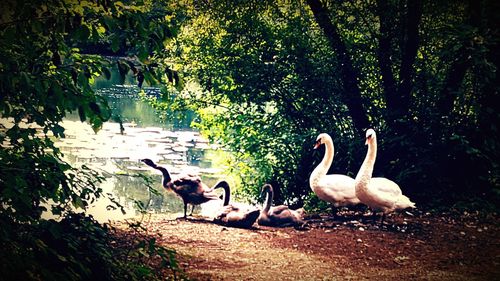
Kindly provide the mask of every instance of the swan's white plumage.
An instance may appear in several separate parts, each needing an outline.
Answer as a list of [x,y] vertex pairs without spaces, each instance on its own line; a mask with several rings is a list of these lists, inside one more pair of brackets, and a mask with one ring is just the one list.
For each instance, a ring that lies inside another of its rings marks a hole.
[[366,131],[366,143],[368,146],[368,151],[364,161],[355,179],[355,187],[356,195],[360,201],[370,207],[374,212],[383,212],[385,215],[394,211],[409,208],[414,208],[415,204],[406,196],[402,194],[400,187],[394,182],[386,178],[378,177],[372,178],[373,169],[376,158],[377,150],[376,132],[372,129]]
[[333,161],[334,153],[334,146],[331,138],[327,133],[322,133],[317,138],[315,148],[319,147],[321,144],[325,144],[325,154],[322,161],[312,172],[309,180],[312,191],[322,200],[332,203],[335,207],[355,205],[360,202],[355,193],[355,183],[354,179],[346,175],[338,174],[332,174],[326,175]]

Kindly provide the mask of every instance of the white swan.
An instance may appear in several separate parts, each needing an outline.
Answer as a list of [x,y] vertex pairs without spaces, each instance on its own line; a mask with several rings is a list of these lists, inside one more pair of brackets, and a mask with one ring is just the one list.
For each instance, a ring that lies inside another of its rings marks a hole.
[[343,206],[350,206],[359,204],[360,202],[355,193],[354,179],[346,175],[338,174],[332,174],[326,175],[333,161],[334,153],[334,146],[331,137],[325,133],[321,133],[317,138],[314,149],[316,149],[323,144],[325,145],[325,154],[320,164],[312,172],[309,180],[310,186],[313,192],[322,200],[332,203],[335,208]]
[[262,188],[261,194],[266,193],[266,199],[264,203],[263,208],[257,221],[259,225],[278,227],[293,226],[300,226],[304,225],[303,217],[304,215],[304,209],[302,208],[295,210],[291,210],[287,205],[282,205],[271,207],[274,193],[271,184],[265,184]]
[[415,203],[410,201],[408,197],[402,194],[400,187],[394,182],[386,178],[378,177],[372,178],[372,175],[377,152],[377,143],[376,134],[373,129],[368,129],[366,132],[366,140],[365,145],[368,145],[368,151],[363,163],[360,168],[355,180],[355,187],[356,195],[360,201],[368,206],[375,212],[382,212],[383,214],[381,222],[383,223],[386,214],[390,213],[396,210],[400,210],[408,208],[415,208]]
[[229,204],[230,200],[230,188],[229,184],[225,181],[220,181],[213,189],[224,188],[224,200],[223,205],[215,217],[214,222],[225,225],[233,227],[247,228],[251,228],[256,221],[260,213],[259,209],[243,204],[237,204],[233,203]]

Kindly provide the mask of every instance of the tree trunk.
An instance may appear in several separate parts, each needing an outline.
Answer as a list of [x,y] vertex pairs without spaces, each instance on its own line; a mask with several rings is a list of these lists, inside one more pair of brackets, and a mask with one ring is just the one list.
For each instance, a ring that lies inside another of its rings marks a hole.
[[[437,103],[437,107],[440,114],[445,115],[449,115],[452,111],[454,102],[461,85],[462,85],[466,72],[471,66],[470,59],[465,47],[459,49],[454,61],[450,65],[449,70],[439,99]],[[481,2],[476,0],[469,0],[469,18],[467,24],[468,24],[474,27],[479,27],[481,18]],[[468,42],[463,42],[464,45],[469,44]]]
[[412,119],[409,118],[410,98],[413,85],[414,69],[413,64],[415,63],[417,52],[419,45],[419,25],[421,20],[423,9],[423,4],[421,0],[408,0],[406,4],[406,12],[403,13],[404,17],[401,21],[402,27],[401,35],[402,39],[400,44],[401,56],[398,80],[394,76],[391,58],[391,53],[398,53],[391,51],[391,43],[394,38],[392,30],[393,23],[391,21],[393,10],[387,0],[377,0],[377,9],[380,27],[380,33],[378,51],[378,57],[387,108],[384,115],[386,121],[390,128],[396,133],[405,133],[408,129],[408,123]]
[[406,21],[404,30],[405,39],[401,48],[402,51],[401,64],[399,75],[399,85],[397,94],[393,96],[387,96],[388,111],[397,113],[396,118],[409,120],[410,96],[413,86],[413,82],[414,70],[413,65],[416,59],[417,52],[419,45],[419,26],[422,16],[423,4],[421,0],[407,0],[407,6]]
[[[470,65],[467,59],[459,56],[450,64],[449,71],[446,78],[444,88],[442,89],[440,97],[437,103],[437,107],[438,111],[441,115],[449,115],[452,111],[454,102],[460,87],[464,79],[466,73]],[[460,50],[464,50],[461,47]]]
[[[498,103],[500,96],[500,66],[500,56],[498,53],[500,49],[500,42],[496,39],[493,44],[489,47],[488,60],[490,62],[495,66],[494,78],[482,89],[482,94],[479,101],[481,108],[478,122],[479,138],[485,142],[486,142],[488,134],[493,139],[500,140],[500,130],[499,126],[500,112],[500,103]],[[483,2],[484,6],[484,10],[477,6],[475,10],[480,13],[482,9],[485,14],[477,14],[477,20],[486,19],[485,26],[480,26],[496,35],[500,34],[500,2],[496,0],[488,0]],[[490,149],[496,152],[495,157],[491,159],[499,159],[500,149],[498,149],[500,145],[497,141],[494,147],[490,144]],[[481,23],[472,21],[478,25]]]
[[[377,11],[379,19],[380,29],[380,33],[378,49],[378,61],[382,78],[382,84],[387,107],[384,112],[384,118],[388,127],[388,134],[393,137],[386,139],[385,145],[393,148],[378,157],[379,166],[384,167],[386,174],[393,176],[397,176],[398,172],[394,171],[392,162],[400,157],[400,153],[406,149],[403,145],[400,136],[404,136],[406,143],[414,141],[414,137],[409,137],[413,131],[411,124],[412,120],[409,115],[410,109],[410,97],[413,86],[414,70],[413,64],[415,63],[417,52],[419,45],[419,26],[423,10],[422,0],[410,0],[406,1],[406,11],[402,10],[401,29],[395,29],[394,24],[391,19],[394,18],[395,9],[389,4],[388,0],[377,0]],[[395,76],[391,55],[400,54],[400,66],[397,79]],[[400,42],[399,50],[392,50],[391,43],[394,41],[397,30],[402,39]]]
[[328,11],[322,4],[320,0],[306,0],[313,13],[317,23],[323,31],[335,53],[337,57],[340,68],[339,68],[344,90],[342,96],[343,101],[347,107],[354,124],[355,129],[359,135],[370,126],[367,115],[362,104],[361,93],[358,82],[359,75],[353,66],[352,60],[349,55],[345,44],[342,40],[335,25],[331,21]]
[[[392,69],[392,63],[390,58],[391,54],[391,33],[390,29],[391,25],[388,14],[390,13],[390,8],[388,4],[387,0],[377,0],[377,10],[379,18],[380,30],[380,34],[378,50],[378,58],[382,79],[382,83],[387,101],[391,100],[390,104],[388,101],[388,107],[394,107],[394,102],[392,101],[394,97],[397,97],[397,88],[396,83]],[[386,119],[393,117],[388,114],[386,114]],[[387,110],[388,113],[392,110]]]

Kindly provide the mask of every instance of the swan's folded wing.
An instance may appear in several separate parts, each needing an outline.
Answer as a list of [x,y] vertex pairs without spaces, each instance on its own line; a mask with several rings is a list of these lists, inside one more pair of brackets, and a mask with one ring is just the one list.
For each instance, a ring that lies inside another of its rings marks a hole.
[[318,196],[319,197],[324,200],[327,198],[332,198],[338,202],[357,200],[355,192],[355,180],[349,176],[337,174],[332,175],[327,175],[322,178],[319,182],[320,188],[315,191]]
[[275,222],[279,225],[282,226],[286,226],[299,224],[303,222],[303,218],[300,212],[295,211],[290,209],[286,206],[285,207],[287,208],[280,208],[280,212],[278,213],[273,213],[272,217]]
[[199,184],[201,181],[196,178],[186,177],[182,177],[184,178],[179,178],[173,181],[173,186],[172,188],[179,190],[181,190],[186,193],[194,193],[198,192]]
[[334,191],[340,191],[348,189],[354,189],[355,180],[352,178],[346,175],[338,174],[330,174],[332,175],[327,175],[321,178],[318,183],[322,188]]
[[392,211],[397,208],[396,204],[402,196],[399,187],[393,182],[384,178],[378,178],[378,180],[370,181],[369,190],[369,202],[364,202],[368,205],[373,208],[383,211]]
[[379,177],[375,177],[370,180],[370,188],[376,192],[381,193],[385,193],[392,197],[396,198],[402,195],[402,192],[399,186],[394,182],[386,178]]
[[235,210],[234,209],[232,205],[228,205],[221,207],[221,209],[217,212],[216,217],[217,218],[219,219],[226,216],[231,212]]
[[280,215],[282,213],[287,211],[288,210],[289,210],[288,206],[284,205],[281,205],[273,207],[270,209],[270,214],[275,215]]
[[192,175],[187,175],[178,178],[174,180],[174,184],[182,184],[186,181],[190,181],[194,182],[199,183],[201,182],[201,178],[200,176]]
[[384,211],[382,212],[390,211],[394,210],[395,206],[395,203],[398,199],[386,193],[382,192],[378,193],[371,193],[369,202],[363,202],[365,203],[369,206],[375,210]]
[[234,206],[234,208],[235,208],[239,210],[239,211],[252,212],[256,210],[259,210],[260,208],[256,206],[250,204],[239,202],[233,202],[230,204]]

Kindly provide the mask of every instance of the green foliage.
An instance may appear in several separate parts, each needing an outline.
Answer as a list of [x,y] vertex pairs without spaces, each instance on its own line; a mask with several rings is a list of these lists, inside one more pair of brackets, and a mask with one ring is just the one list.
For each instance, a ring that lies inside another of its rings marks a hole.
[[[95,93],[91,85],[99,75],[110,79],[111,68],[117,65],[122,81],[128,72],[134,73],[139,85],[145,82],[151,85],[160,80],[168,68],[159,62],[152,63],[151,58],[163,51],[165,44],[176,32],[175,25],[176,17],[169,11],[170,3],[162,1],[50,1],[9,1],[0,4],[0,177],[0,217],[2,224],[0,239],[3,251],[1,257],[1,274],[17,280],[80,280],[84,279],[113,280],[121,279],[142,280],[147,277],[154,280],[157,276],[149,269],[128,258],[132,252],[123,253],[111,246],[114,239],[108,228],[83,215],[74,214],[74,209],[84,209],[103,194],[98,185],[104,179],[97,173],[84,166],[76,168],[63,161],[62,154],[54,144],[54,139],[65,137],[61,122],[68,112],[78,113],[81,122],[88,122],[96,132],[112,117],[106,99]],[[174,267],[171,251],[157,246],[153,240],[148,240],[147,246],[139,245],[136,250],[146,251],[141,258],[160,256],[165,266]],[[61,216],[58,221],[41,219],[45,210]],[[114,60],[102,54],[127,56]]]
[[[196,125],[207,135],[233,152],[235,157],[230,169],[243,177],[244,193],[257,196],[259,187],[264,182],[271,182],[280,189],[278,201],[298,202],[311,201],[307,177],[323,155],[313,153],[311,147],[317,134],[324,131],[332,135],[337,150],[331,171],[355,176],[366,151],[363,142],[363,134],[353,120],[357,113],[344,94],[350,86],[359,87],[362,106],[370,124],[379,134],[379,155],[374,175],[394,179],[421,207],[427,203],[444,204],[472,196],[488,197],[498,192],[498,131],[499,109],[493,104],[498,95],[498,36],[497,5],[490,1],[469,2],[465,1],[444,2],[396,1],[344,1],[325,4],[324,9],[341,42],[327,41],[333,30],[325,31],[311,12],[310,5],[321,1],[251,1],[232,3],[216,1],[194,5],[195,9],[187,9],[188,20],[174,43],[164,55],[176,64],[186,86],[178,95],[177,103],[198,110],[200,118]],[[350,84],[341,74],[346,66],[335,52],[337,46],[344,46],[352,63],[355,85]],[[201,89],[193,87],[189,84],[199,84]]]
[[[329,58],[329,49],[320,45],[326,43],[316,30],[309,28],[311,19],[302,6],[281,7],[275,4],[251,2],[239,5],[234,11],[220,1],[209,7],[201,7],[193,12],[191,25],[185,28],[178,38],[177,44],[183,47],[179,64],[183,66],[180,70],[186,80],[193,79],[178,95],[178,102],[198,111],[201,121],[194,124],[213,140],[221,143],[230,149],[234,156],[234,164],[229,165],[232,173],[242,175],[243,193],[257,196],[261,185],[265,182],[272,182],[278,191],[277,201],[301,202],[309,193],[308,178],[312,165],[312,147],[317,133],[322,129],[337,135],[347,136],[351,131],[345,107],[339,104],[335,86],[339,83],[329,67],[334,61]],[[201,90],[191,85],[197,83],[203,86]],[[318,117],[323,115],[325,119],[318,122]],[[333,126],[334,121],[339,122],[339,126]]]
[[2,270],[3,276],[10,280],[60,280],[64,279],[71,280],[79,280],[93,278],[99,279],[105,276],[111,276],[113,268],[109,267],[112,260],[112,255],[109,251],[107,230],[89,218],[75,214],[68,216],[60,222],[52,221],[42,221],[37,225],[19,225],[2,215],[2,222],[4,226],[9,226],[7,230],[15,229],[16,233],[7,239],[2,239],[3,248],[6,252],[14,255],[2,255]]
[[332,205],[325,201],[321,200],[311,191],[311,192],[307,198],[304,202],[304,209],[305,209],[307,213],[311,214],[318,213],[324,213],[329,211],[328,209],[332,207]]
[[[139,240],[131,241],[126,231],[102,225],[86,215],[72,213],[60,221],[44,220],[35,225],[19,225],[3,215],[1,221],[4,228],[4,233],[11,235],[8,239],[3,239],[1,244],[4,251],[13,255],[0,255],[2,277],[6,280],[159,280],[158,275],[165,276],[161,270],[169,269],[173,280],[178,274],[178,266],[175,261],[175,252],[156,244],[156,238],[145,234],[139,228],[138,224],[133,225],[134,238]],[[16,229],[16,233],[6,231]]]

